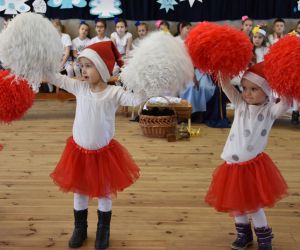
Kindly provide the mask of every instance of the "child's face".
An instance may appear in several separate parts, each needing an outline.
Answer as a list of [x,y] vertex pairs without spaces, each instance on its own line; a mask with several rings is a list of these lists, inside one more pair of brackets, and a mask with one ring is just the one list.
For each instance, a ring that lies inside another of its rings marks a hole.
[[121,36],[125,34],[126,30],[125,24],[122,22],[118,22],[116,25],[116,32]]
[[79,36],[82,38],[86,38],[89,32],[89,27],[86,25],[82,24],[79,29]]
[[254,34],[252,40],[255,47],[261,47],[263,43],[264,39],[264,36],[261,34],[257,32],[257,33]]
[[277,22],[274,24],[274,28],[273,29],[275,33],[279,34],[283,34],[283,33],[285,29],[285,24],[282,22]]
[[168,25],[162,24],[161,24],[159,28],[160,29],[158,30],[167,31],[169,30],[167,26]]
[[247,20],[243,23],[242,28],[242,29],[245,33],[249,34],[252,29],[253,23],[251,20]]
[[191,28],[192,27],[188,25],[188,26],[183,27],[181,30],[181,36],[184,38],[186,38]]
[[97,35],[101,37],[102,36],[104,36],[105,32],[105,25],[101,22],[97,22],[96,25],[95,29],[97,34]]
[[147,29],[146,29],[145,25],[139,25],[137,28],[138,37],[140,38],[144,38],[145,37],[147,33]]
[[96,85],[103,81],[103,80],[97,69],[92,61],[87,58],[83,57],[79,59],[80,66],[82,71],[82,75],[85,81],[89,83],[91,85]]
[[263,90],[257,85],[250,81],[246,79],[242,79],[241,84],[243,89],[242,92],[242,97],[247,104],[254,105],[259,105],[263,104],[266,100],[267,96]]

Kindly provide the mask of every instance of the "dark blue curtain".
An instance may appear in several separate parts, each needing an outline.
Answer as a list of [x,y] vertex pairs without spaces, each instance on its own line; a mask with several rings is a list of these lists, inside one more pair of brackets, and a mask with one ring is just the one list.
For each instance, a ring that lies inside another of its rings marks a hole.
[[[203,0],[203,2],[196,1],[191,9],[188,1],[180,2],[177,0],[178,4],[174,6],[174,10],[170,10],[166,13],[165,9],[160,9],[160,4],[155,0],[121,0],[123,13],[119,16],[129,20],[158,20],[160,19],[172,21],[189,21],[194,22],[206,20],[208,21],[229,20],[233,20],[240,19],[242,15],[247,15],[252,18],[257,19],[269,19],[278,17],[287,18],[295,18],[300,19],[300,12],[297,7],[298,7],[297,0]],[[46,16],[50,18],[68,19],[72,18],[79,19],[94,20],[97,16],[90,15],[89,11],[90,8],[87,3],[87,7],[81,8],[75,7],[71,9],[66,9],[54,8],[47,6],[47,11]],[[31,6],[34,1],[30,0],[25,3]],[[0,14],[0,15],[4,17],[4,10]]]

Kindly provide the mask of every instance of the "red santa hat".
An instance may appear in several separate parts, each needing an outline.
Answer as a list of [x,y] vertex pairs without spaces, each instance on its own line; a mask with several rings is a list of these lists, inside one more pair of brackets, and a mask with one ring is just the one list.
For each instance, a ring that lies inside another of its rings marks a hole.
[[91,45],[87,47],[82,51],[78,57],[79,58],[83,57],[87,58],[92,61],[97,69],[103,80],[103,81],[107,82],[110,78],[112,74],[115,63],[116,63],[121,67],[123,66],[124,62],[123,62],[121,54],[120,54],[112,41],[106,41],[104,42],[99,42]]
[[270,88],[268,83],[264,74],[264,63],[262,62],[257,64],[256,64],[249,68],[244,74],[242,78],[242,79],[246,79],[250,81],[260,87],[264,91],[267,96],[270,96],[272,92],[271,88]]

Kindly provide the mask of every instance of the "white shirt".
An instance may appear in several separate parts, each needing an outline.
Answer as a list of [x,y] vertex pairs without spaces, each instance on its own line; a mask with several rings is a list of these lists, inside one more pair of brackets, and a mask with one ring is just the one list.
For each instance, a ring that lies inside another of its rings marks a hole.
[[126,53],[126,48],[128,41],[128,39],[132,37],[132,34],[128,32],[126,32],[124,36],[121,39],[119,36],[116,31],[111,34],[111,38],[116,40],[116,46],[120,54],[123,55]]
[[256,62],[257,63],[263,62],[264,60],[264,56],[269,52],[269,48],[267,47],[258,47],[260,48],[255,48]]
[[105,37],[101,39],[97,36],[96,36],[92,38],[88,44],[88,46],[99,42],[110,41],[110,40],[106,35]]
[[82,50],[89,44],[90,40],[89,38],[84,38],[86,39],[82,40],[78,37],[76,37],[76,38],[72,40],[72,50],[76,50],[78,55],[79,55]]
[[72,45],[71,39],[69,35],[65,33],[62,33],[61,36],[61,41],[63,45],[64,49],[66,47],[71,47]]
[[184,44],[185,40],[182,39],[180,35],[179,35],[175,37],[176,40],[183,44]]
[[289,106],[287,102],[283,100],[276,104],[268,101],[261,105],[250,105],[246,103],[236,89],[230,84],[226,84],[221,87],[229,99],[235,106],[234,120],[228,137],[221,156],[226,162],[234,163],[247,161],[254,158],[264,150],[266,146],[270,130],[276,118],[277,118],[287,110]]
[[115,133],[115,114],[119,106],[119,105],[128,106],[136,106],[145,101],[146,97],[134,94],[130,91],[126,91],[121,87],[108,85],[105,90],[98,92],[92,92],[87,82],[82,81],[69,78],[69,77],[58,74],[50,77],[50,83],[62,88],[76,96],[76,108],[75,119],[73,125],[73,137],[75,142],[80,146],[86,149],[95,150],[103,147],[109,144]]

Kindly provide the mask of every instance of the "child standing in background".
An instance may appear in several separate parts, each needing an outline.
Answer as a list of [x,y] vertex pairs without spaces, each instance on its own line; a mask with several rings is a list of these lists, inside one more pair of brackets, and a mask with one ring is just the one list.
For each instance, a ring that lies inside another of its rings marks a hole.
[[125,90],[119,86],[106,85],[114,66],[116,62],[122,66],[121,56],[111,41],[107,41],[87,46],[78,57],[84,81],[71,79],[66,76],[58,75],[48,76],[51,83],[70,92],[76,96],[76,112],[73,127],[73,135],[67,141],[67,145],[57,166],[51,176],[62,191],[74,193],[74,209],[75,227],[68,247],[75,248],[81,247],[87,237],[87,229],[88,203],[89,197],[98,199],[98,220],[95,245],[95,249],[105,249],[109,246],[110,226],[112,211],[112,199],[119,192],[133,184],[139,177],[139,169],[125,148],[113,138],[115,133],[115,114],[119,106],[136,106],[145,101],[146,97]]
[[127,58],[129,56],[129,52],[131,48],[133,39],[131,33],[127,31],[127,24],[126,20],[122,19],[117,19],[116,22],[116,26],[115,24],[116,31],[111,34],[111,39],[117,48],[119,52],[122,56]]
[[[67,74],[68,77],[74,77],[73,64],[71,53],[72,42],[70,37],[68,34],[64,33],[64,27],[59,19],[54,19],[52,22],[54,26],[58,31],[61,37],[61,41],[63,45],[64,51],[63,57],[61,62],[60,65],[61,72],[65,70]],[[53,86],[50,84],[48,84],[49,89],[49,93],[53,91]]]
[[158,29],[163,31],[171,33],[170,32],[170,26],[169,22],[162,20],[163,21],[159,21],[158,28]]
[[133,40],[132,47],[135,48],[136,48],[142,39],[144,39],[148,32],[148,25],[146,23],[142,22],[143,23],[137,22],[136,24],[137,34],[138,32],[138,37]]
[[241,31],[245,32],[250,38],[252,28],[253,26],[253,20],[251,19],[247,16],[243,16],[242,19],[242,26]]
[[280,39],[284,37],[285,27],[285,23],[284,19],[280,18],[278,18],[274,20],[273,25],[273,34],[270,34],[268,38],[270,45],[272,45],[278,41]]
[[264,61],[264,56],[269,52],[269,48],[267,46],[267,34],[265,30],[259,25],[258,25],[254,27],[252,31],[251,41],[254,46],[253,48],[253,52],[254,56],[253,61],[254,64]]
[[83,22],[81,22],[79,28],[79,36],[72,40],[72,49],[74,60],[73,69],[74,67],[75,76],[77,77],[81,77],[80,66],[78,62],[77,59],[83,49],[87,46],[90,41],[89,37],[88,39],[89,31],[89,26],[87,23]]
[[105,20],[103,19],[97,19],[95,22],[95,28],[97,35],[91,39],[88,45],[91,45],[98,42],[109,41],[111,40],[105,35],[107,25]]
[[177,29],[177,34],[175,36],[176,39],[181,42],[184,43],[185,40],[189,32],[192,27],[191,23],[189,22],[180,22],[179,24],[178,22]]
[[235,218],[235,224],[237,232],[237,238],[232,244],[232,249],[235,250],[245,249],[252,244],[253,238],[250,219],[254,225],[254,230],[257,236],[259,250],[272,250],[272,229],[269,227],[263,207],[272,207],[278,201],[287,195],[287,185],[276,166],[269,156],[264,152],[269,134],[274,121],[288,109],[289,105],[288,101],[283,97],[279,103],[272,102],[270,98],[271,91],[263,73],[263,63],[259,63],[248,69],[243,76],[241,84],[243,89],[241,95],[230,83],[229,79],[221,79],[221,86],[227,96],[235,106],[234,121],[224,148],[221,157],[225,162],[216,169],[213,175],[212,181],[205,199],[208,204],[212,206],[218,211],[231,213]]

